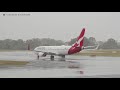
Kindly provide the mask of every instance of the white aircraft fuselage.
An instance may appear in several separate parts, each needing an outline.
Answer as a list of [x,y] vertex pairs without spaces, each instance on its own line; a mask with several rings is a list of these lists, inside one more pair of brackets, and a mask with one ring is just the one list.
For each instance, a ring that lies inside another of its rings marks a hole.
[[41,46],[37,47],[34,49],[37,55],[40,51],[41,53],[46,52],[51,54],[52,51],[53,55],[55,54],[56,55],[69,55],[70,54],[69,51],[72,46],[67,46],[61,45],[63,46]]

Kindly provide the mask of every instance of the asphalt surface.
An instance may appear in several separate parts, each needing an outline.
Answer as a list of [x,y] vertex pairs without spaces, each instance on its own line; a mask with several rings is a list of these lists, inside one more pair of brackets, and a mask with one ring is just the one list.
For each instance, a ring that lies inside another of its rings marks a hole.
[[120,76],[120,57],[96,57],[72,55],[70,56],[66,56],[66,61],[60,61],[62,60],[58,57],[55,57],[55,61],[50,61],[49,56],[40,58],[39,60],[36,59],[36,55],[33,52],[29,51],[16,51],[12,52],[0,52],[0,60],[4,60],[21,61],[28,61],[30,62],[26,65],[20,66],[4,65],[0,65],[0,78],[57,78],[55,77],[60,78],[119,78]]

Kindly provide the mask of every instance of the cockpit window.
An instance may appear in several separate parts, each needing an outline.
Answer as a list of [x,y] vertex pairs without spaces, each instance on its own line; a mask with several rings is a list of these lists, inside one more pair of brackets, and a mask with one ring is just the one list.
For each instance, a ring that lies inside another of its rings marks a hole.
[[44,47],[39,47],[38,49],[44,50],[46,48]]

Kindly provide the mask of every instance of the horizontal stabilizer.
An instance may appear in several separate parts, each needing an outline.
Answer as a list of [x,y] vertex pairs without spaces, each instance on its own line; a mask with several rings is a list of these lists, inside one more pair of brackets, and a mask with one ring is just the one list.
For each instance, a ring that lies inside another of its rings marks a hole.
[[94,45],[96,46],[89,46],[83,47],[83,49],[87,49],[96,50],[98,49],[99,45]]

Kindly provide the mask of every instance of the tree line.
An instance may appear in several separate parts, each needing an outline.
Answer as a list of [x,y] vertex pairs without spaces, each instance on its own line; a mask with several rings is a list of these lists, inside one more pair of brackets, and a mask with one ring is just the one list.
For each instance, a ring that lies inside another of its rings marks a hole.
[[0,49],[7,50],[29,50],[27,49],[33,50],[35,47],[40,46],[54,46],[63,45],[64,43],[64,42],[60,40],[56,40],[48,38],[38,39],[40,38],[34,38],[32,39],[31,39],[24,41],[22,39],[14,40],[10,39],[0,40]]
[[[52,46],[67,45],[71,45],[75,43],[77,39],[78,38],[74,38],[67,42],[65,42],[61,40],[56,40],[48,38],[41,38],[43,39],[36,38],[32,38],[34,39],[25,40],[25,41],[21,39],[15,40],[10,39],[0,40],[0,49],[7,50],[29,50],[27,49],[33,50],[35,47],[40,46]],[[120,43],[119,43],[115,40],[111,38],[106,41],[107,42],[100,41],[96,41],[96,39],[92,37],[89,38],[85,37],[84,38],[84,46],[93,46],[99,43],[99,48],[97,49],[120,49]]]

